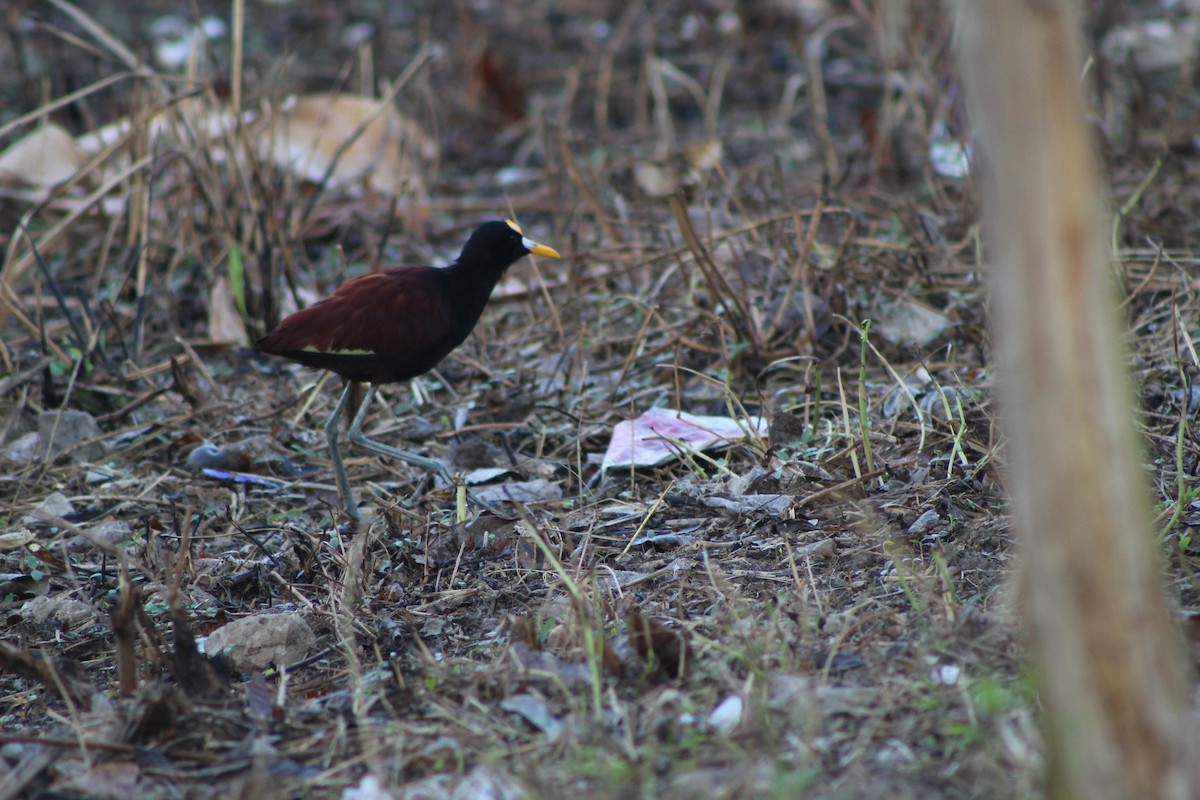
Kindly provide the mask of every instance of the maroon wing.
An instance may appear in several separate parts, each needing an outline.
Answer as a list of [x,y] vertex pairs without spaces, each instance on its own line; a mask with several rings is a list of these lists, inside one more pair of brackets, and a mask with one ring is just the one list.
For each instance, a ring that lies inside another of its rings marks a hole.
[[341,285],[333,295],[284,319],[279,326],[256,342],[257,350],[291,359],[307,366],[328,369],[348,379],[376,383],[401,382],[431,370],[466,337],[459,329],[436,268],[428,267],[404,267],[359,276]]

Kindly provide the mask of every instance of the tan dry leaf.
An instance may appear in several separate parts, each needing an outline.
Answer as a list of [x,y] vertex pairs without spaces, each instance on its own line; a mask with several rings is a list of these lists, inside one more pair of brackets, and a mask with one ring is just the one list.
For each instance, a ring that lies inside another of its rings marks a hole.
[[422,165],[436,157],[436,144],[416,123],[406,118],[389,102],[361,96],[314,94],[291,99],[279,111],[274,126],[268,131],[266,144],[270,157],[276,165],[305,180],[343,190],[353,190],[363,187],[385,194],[419,193],[423,190]]
[[18,528],[5,533],[0,534],[0,550],[9,550],[21,548],[33,541],[35,538],[34,534],[25,528]]
[[707,139],[684,148],[684,156],[690,168],[697,173],[703,173],[715,169],[719,164],[723,155],[723,146],[719,139]]
[[[236,117],[229,108],[217,105],[207,97],[202,96],[182,99],[148,118],[142,117],[137,121],[146,127],[146,133],[151,141],[164,138],[170,141],[217,143],[213,154],[215,162],[222,163],[225,159],[224,143],[231,138],[236,125]],[[121,139],[129,136],[134,119],[126,116],[79,136],[75,143],[89,155],[94,155]],[[252,112],[244,112],[241,117],[243,124],[252,126],[257,116]]]
[[86,162],[86,156],[70,134],[64,128],[52,123],[47,123],[15,142],[0,154],[0,186],[7,188],[46,190],[65,182],[75,175]]
[[647,197],[658,198],[665,197],[671,194],[679,188],[682,182],[677,172],[668,169],[649,161],[637,161],[634,165],[634,178],[639,188]]
[[702,181],[707,174],[719,166],[723,153],[721,141],[714,139],[707,139],[673,152],[659,161],[639,160],[633,164],[634,180],[643,193],[650,197],[665,197],[682,188],[694,186]]
[[244,343],[248,337],[244,322],[237,308],[229,276],[222,275],[217,277],[210,292],[209,305],[209,339],[215,342]]

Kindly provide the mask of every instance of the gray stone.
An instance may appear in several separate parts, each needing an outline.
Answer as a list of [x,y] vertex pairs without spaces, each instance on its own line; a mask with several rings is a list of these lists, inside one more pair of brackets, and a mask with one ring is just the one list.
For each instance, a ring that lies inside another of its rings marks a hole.
[[81,442],[98,439],[102,433],[94,417],[86,412],[75,410],[42,412],[38,418],[38,431],[39,435],[38,456],[42,460],[55,458],[65,451],[70,450],[69,458],[75,463],[85,463],[97,461],[103,458],[105,451],[103,445],[98,441],[92,441],[87,445],[71,450]]
[[119,545],[129,541],[133,535],[131,527],[127,522],[120,520],[107,520],[91,526],[88,532],[95,538],[103,541],[111,545]]
[[39,435],[37,431],[32,431],[24,434],[10,443],[4,450],[4,456],[5,460],[22,465],[29,464],[39,458]]
[[85,626],[97,621],[96,612],[87,604],[66,594],[61,594],[53,597],[42,596],[33,598],[22,605],[20,612],[22,617],[36,624],[41,624],[52,621],[61,624],[64,629],[68,630]]
[[48,518],[56,517],[61,518],[67,517],[75,513],[75,509],[66,496],[60,492],[56,491],[49,495],[28,515],[24,518],[23,523],[33,523],[46,522]]
[[204,646],[205,652],[210,655],[222,654],[230,660],[236,670],[245,671],[264,668],[272,664],[288,666],[305,658],[316,641],[316,636],[302,616],[296,613],[261,614],[236,620],[214,631],[208,636]]

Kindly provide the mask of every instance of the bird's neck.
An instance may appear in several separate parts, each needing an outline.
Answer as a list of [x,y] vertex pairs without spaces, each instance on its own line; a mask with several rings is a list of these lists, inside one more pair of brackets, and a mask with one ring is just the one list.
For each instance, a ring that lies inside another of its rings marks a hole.
[[502,275],[503,269],[497,272],[472,270],[457,262],[442,270],[447,274],[442,277],[446,283],[459,323],[468,331],[473,327],[480,317],[496,284]]

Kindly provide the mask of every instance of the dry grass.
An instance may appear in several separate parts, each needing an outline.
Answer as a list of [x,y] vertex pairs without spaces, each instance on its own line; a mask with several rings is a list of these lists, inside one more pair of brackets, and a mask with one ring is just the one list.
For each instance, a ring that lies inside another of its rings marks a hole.
[[[72,794],[64,776],[85,776],[92,796],[336,796],[370,772],[397,797],[967,797],[1038,796],[1043,775],[1034,699],[1012,613],[1008,538],[970,186],[931,171],[925,149],[937,124],[962,133],[944,18],[931,3],[895,44],[895,22],[856,2],[810,24],[774,2],[683,13],[683,3],[571,4],[478,12],[430,7],[382,24],[365,54],[337,43],[347,19],[306,20],[304,10],[248,9],[241,92],[247,108],[294,90],[347,88],[418,65],[397,96],[402,109],[437,133],[442,154],[425,199],[354,198],[301,185],[254,158],[214,159],[229,143],[187,127],[167,145],[130,134],[120,181],[102,193],[87,178],[41,207],[6,202],[1,440],[7,449],[48,409],[83,409],[98,418],[105,452],[87,468],[64,460],[7,465],[0,486],[5,527],[32,531],[35,544],[0,551],[5,609],[0,705],[5,781]],[[508,214],[568,257],[561,263],[519,263],[498,290],[476,334],[432,376],[384,391],[371,434],[437,455],[504,465],[560,488],[563,497],[457,526],[452,494],[403,466],[354,456],[350,477],[380,513],[354,537],[333,527],[333,481],[319,426],[337,397],[321,378],[213,336],[213,286],[230,281],[230,253],[241,255],[246,292],[236,315],[250,337],[351,274],[395,262],[445,263],[478,220]],[[1145,88],[1132,126],[1119,65],[1100,62],[1099,116],[1110,160],[1118,247],[1165,553],[1180,606],[1197,608],[1193,566],[1195,312],[1194,157],[1147,143],[1184,111]],[[96,89],[54,115],[79,131],[123,113],[147,115],[185,93],[214,107],[224,102],[210,81],[170,81],[126,64],[69,18],[44,10],[39,22],[12,34],[4,58],[26,70],[5,107],[29,111],[84,84]],[[600,476],[594,463],[613,424],[658,404],[719,415],[738,405],[771,418],[770,439],[647,471]],[[319,635],[310,657],[292,668],[188,683],[179,646],[241,615],[285,609],[299,611]],[[220,482],[187,469],[186,454],[202,441],[245,453],[273,487]],[[951,324],[921,348],[888,340],[880,322],[898,302],[932,307]],[[80,628],[32,624],[19,613],[31,596],[67,594],[95,612]],[[775,492],[794,496],[784,515],[721,511],[706,500]],[[143,604],[132,620],[110,624],[124,569]],[[24,521],[54,491],[71,500],[68,518]],[[135,43],[135,21],[97,16],[116,42]],[[118,650],[139,686],[129,698],[117,693]],[[484,38],[501,77],[478,71]],[[672,198],[652,196],[650,179],[681,187]],[[515,122],[508,111],[523,85],[526,113]]]

